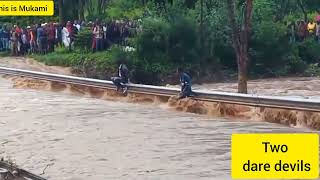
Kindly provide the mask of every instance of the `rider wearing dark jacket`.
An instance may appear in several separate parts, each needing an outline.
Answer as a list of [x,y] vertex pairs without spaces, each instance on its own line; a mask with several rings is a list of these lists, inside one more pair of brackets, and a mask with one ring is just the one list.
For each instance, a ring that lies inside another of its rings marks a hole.
[[180,77],[181,89],[180,96],[179,98],[181,99],[186,97],[190,97],[194,94],[193,93],[191,89],[192,83],[190,75],[189,75],[180,68],[179,67],[177,71]]
[[119,76],[117,77],[113,77],[111,78],[112,82],[116,85],[117,89],[118,92],[120,88],[124,91],[124,94],[127,90],[127,87],[123,84],[127,84],[129,81],[129,71],[127,67],[124,62],[121,62],[120,67],[119,65],[118,72]]
[[118,72],[119,70],[119,76],[121,79],[123,83],[128,83],[129,79],[129,71],[126,65],[124,64],[120,64],[119,68]]

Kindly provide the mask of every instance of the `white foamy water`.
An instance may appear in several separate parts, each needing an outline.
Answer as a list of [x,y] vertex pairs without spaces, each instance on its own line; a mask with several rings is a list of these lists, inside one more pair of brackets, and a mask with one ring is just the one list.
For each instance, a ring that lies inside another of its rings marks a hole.
[[[281,97],[295,98],[308,99],[320,101],[320,77],[291,77],[289,78],[282,78],[266,79],[252,80],[248,82],[248,93],[254,95],[265,95]],[[195,85],[194,88],[195,89],[214,91],[233,92],[237,92],[237,83],[214,83],[216,84],[211,84]]]
[[44,177],[55,180],[73,179],[86,180],[128,179],[175,180],[181,179],[186,180],[211,179],[230,180],[230,139],[232,133],[267,132],[297,132],[310,131],[306,129],[290,128],[275,124],[248,122],[233,122],[222,119],[216,119],[185,113],[175,112],[154,106],[123,103],[99,100],[50,92],[18,89],[13,89],[8,81],[0,78],[0,157],[10,157],[23,168],[37,174],[41,174],[46,165],[51,165],[45,171]]

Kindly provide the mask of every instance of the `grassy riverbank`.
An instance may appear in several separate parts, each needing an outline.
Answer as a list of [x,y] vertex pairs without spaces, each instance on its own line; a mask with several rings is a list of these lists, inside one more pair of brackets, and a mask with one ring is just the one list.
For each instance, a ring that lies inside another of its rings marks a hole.
[[94,53],[85,51],[77,50],[70,52],[65,49],[58,49],[54,52],[50,53],[46,55],[41,55],[36,54],[34,55],[29,55],[36,60],[44,63],[50,66],[54,66],[71,67],[74,74],[91,78],[104,79],[110,79],[110,77],[117,75],[118,64],[121,59],[125,59],[128,65],[131,72],[131,80],[137,83],[150,84],[154,84],[159,85],[168,82],[161,79],[174,73],[175,65],[168,65],[151,63],[147,63],[139,60],[135,58],[134,54],[129,52],[125,52],[118,48],[114,47],[109,50]]
[[[74,74],[91,78],[104,79],[110,79],[110,77],[117,75],[117,71],[119,60],[125,59],[131,72],[131,81],[135,83],[158,85],[174,84],[178,83],[175,71],[180,64],[155,62],[150,62],[137,58],[134,52],[126,52],[116,46],[110,49],[105,51],[93,53],[87,51],[75,50],[71,52],[63,48],[56,49],[56,51],[45,55],[34,54],[29,56],[36,60],[50,66],[54,66],[71,67]],[[184,66],[192,75],[195,82],[203,83],[204,82],[221,82],[227,79],[234,79],[236,75],[236,72],[227,71],[221,71],[218,65],[211,64],[203,66],[196,64],[188,64]]]
[[[180,64],[155,62],[149,62],[138,58],[135,52],[126,52],[116,46],[108,50],[94,53],[81,50],[75,50],[71,52],[63,48],[56,49],[56,51],[45,55],[29,55],[34,59],[47,65],[54,66],[71,67],[74,74],[90,78],[105,79],[109,80],[113,76],[117,75],[118,62],[121,58],[126,60],[131,72],[131,81],[135,83],[155,85],[159,85],[174,84],[178,83],[175,70]],[[192,74],[195,83],[207,83],[233,81],[237,79],[236,71],[230,69],[222,66],[216,63],[205,63],[204,65],[196,64],[191,64],[185,65],[186,69]],[[302,76],[320,76],[320,70],[319,66],[316,62],[315,64],[303,65],[305,69],[298,74],[287,74],[285,73],[281,75],[271,76],[272,77]],[[251,79],[264,78],[264,74],[251,73]],[[8,54],[4,54],[6,57]]]

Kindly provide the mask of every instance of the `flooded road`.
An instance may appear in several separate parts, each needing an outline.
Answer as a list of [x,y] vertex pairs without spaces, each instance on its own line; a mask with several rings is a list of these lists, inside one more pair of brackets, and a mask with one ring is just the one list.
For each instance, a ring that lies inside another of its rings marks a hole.
[[[248,93],[254,95],[264,95],[286,97],[290,97],[308,99],[315,99],[320,101],[320,77],[286,77],[281,78],[274,78],[266,79],[248,80]],[[67,75],[72,75],[72,68],[52,66],[47,66],[44,64],[30,58],[20,57],[0,57],[0,66],[22,69],[36,71]],[[233,92],[237,92],[237,83],[228,83],[224,83],[202,84],[194,84],[193,89],[195,90],[210,91]],[[175,87],[179,88],[179,86],[172,85],[168,85],[168,87]]]
[[[279,96],[286,97],[290,97],[307,99],[320,100],[320,77],[291,77],[289,78],[276,78],[264,79],[252,80],[248,82],[248,94],[258,95]],[[209,84],[195,85],[193,89],[197,89],[213,91],[232,92],[237,92],[237,83],[216,83],[214,84]]]
[[13,89],[8,81],[0,78],[0,157],[10,158],[23,168],[37,174],[41,174],[45,167],[49,165],[42,176],[53,180],[82,180],[149,179],[182,180],[214,179],[225,180],[230,179],[230,138],[232,133],[247,132],[301,132],[310,130],[289,128],[276,124],[270,124],[262,122],[233,122],[222,119],[214,119],[203,116],[171,111],[164,107],[106,101],[50,92],[19,89]]

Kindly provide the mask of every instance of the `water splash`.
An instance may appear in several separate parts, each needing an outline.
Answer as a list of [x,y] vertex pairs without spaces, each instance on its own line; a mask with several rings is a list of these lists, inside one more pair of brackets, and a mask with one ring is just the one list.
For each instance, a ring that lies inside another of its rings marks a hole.
[[211,117],[223,117],[231,120],[257,122],[261,121],[286,125],[293,127],[307,127],[315,129],[320,129],[320,113],[290,110],[275,108],[269,108],[257,107],[216,102],[207,102],[190,99],[186,99],[178,100],[176,96],[170,98],[161,96],[149,95],[138,93],[130,93],[125,97],[120,93],[119,93],[114,90],[110,90],[88,87],[80,85],[73,85],[26,78],[18,77],[10,78],[13,82],[13,86],[16,88],[28,88],[40,90],[45,90],[57,92],[62,92],[80,96],[90,97],[112,101],[118,101],[135,103],[152,104],[178,111],[207,115]]

